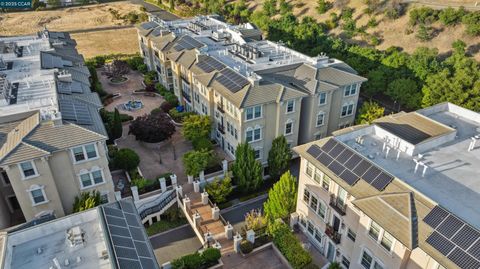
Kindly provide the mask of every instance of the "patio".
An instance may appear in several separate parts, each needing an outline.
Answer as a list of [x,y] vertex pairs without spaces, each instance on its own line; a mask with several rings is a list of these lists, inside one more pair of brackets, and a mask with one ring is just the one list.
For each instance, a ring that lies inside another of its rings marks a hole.
[[321,268],[327,264],[329,263],[329,262],[326,257],[324,257],[320,251],[311,243],[306,235],[300,231],[296,231],[295,234],[296,236],[300,241],[303,245],[305,249],[309,252],[312,257],[313,263],[320,267]]

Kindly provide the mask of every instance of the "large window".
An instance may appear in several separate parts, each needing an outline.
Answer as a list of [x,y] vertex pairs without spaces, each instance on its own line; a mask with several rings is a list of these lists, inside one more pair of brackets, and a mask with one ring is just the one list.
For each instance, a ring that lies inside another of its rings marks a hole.
[[314,211],[316,212],[318,207],[318,200],[315,196],[311,196],[310,204],[310,208]]
[[370,237],[378,243],[385,249],[390,252],[392,249],[394,241],[395,240],[392,235],[380,227],[377,223],[372,220],[370,226],[369,233]]
[[44,191],[44,187],[42,186],[35,185],[31,187],[30,188],[29,192],[32,202],[32,203],[34,206],[48,202]]
[[99,156],[98,155],[95,144],[90,144],[88,145],[87,145],[76,147],[72,149],[73,156],[76,163],[88,160],[95,159]]
[[310,199],[310,195],[311,195],[309,191],[306,189],[304,189],[304,194],[303,198],[304,202],[306,202],[308,204]]
[[95,169],[95,170],[88,172],[90,171],[83,171],[79,176],[81,185],[81,189],[90,187],[104,183],[104,179],[102,171],[99,169]]
[[289,121],[291,122],[287,122],[285,125],[285,135],[289,135],[293,133],[293,122]]
[[322,187],[327,191],[328,191],[330,186],[330,183],[331,179],[325,175],[323,176]]
[[380,231],[381,229],[379,225],[373,221],[372,221],[370,226],[369,233],[370,237],[371,237],[376,241],[377,241],[380,234]]
[[290,113],[294,112],[295,106],[295,100],[289,100],[288,102],[287,100],[286,107],[286,113]]
[[344,96],[346,97],[355,95],[357,92],[357,84],[352,84],[354,85],[349,85],[345,86],[344,92]]
[[261,134],[261,127],[258,126],[254,128],[256,129],[248,128],[247,127],[246,136],[246,142],[254,142],[260,140],[261,140],[262,135]]
[[348,269],[350,266],[350,261],[347,257],[343,256],[342,258],[342,262],[341,263],[344,268]]
[[316,125],[317,127],[322,126],[324,125],[325,113],[323,112],[319,112],[321,113],[318,113],[316,121]]
[[346,104],[342,106],[341,117],[344,117],[349,116],[353,114],[354,106],[354,104]]
[[30,178],[38,176],[38,174],[35,165],[33,161],[28,161],[20,163],[20,170],[22,171],[22,175],[24,179]]
[[347,233],[347,237],[354,242],[355,242],[356,238],[356,233],[352,230],[349,228]]
[[250,120],[260,118],[262,117],[262,107],[260,106],[254,106],[256,107],[252,107],[246,108],[246,120]]
[[325,219],[326,211],[326,205],[324,203],[320,202],[318,207],[318,211],[317,212],[319,216],[323,219]]
[[310,177],[312,177],[314,168],[312,164],[311,163],[307,161],[306,164],[306,171],[305,169],[306,174]]
[[319,94],[319,105],[325,105],[327,102],[327,93],[323,92]]
[[363,251],[360,262],[363,268],[368,269],[384,269],[383,265],[371,254],[365,250],[363,250]]
[[256,148],[254,151],[254,155],[256,160],[259,159],[261,159],[261,148]]

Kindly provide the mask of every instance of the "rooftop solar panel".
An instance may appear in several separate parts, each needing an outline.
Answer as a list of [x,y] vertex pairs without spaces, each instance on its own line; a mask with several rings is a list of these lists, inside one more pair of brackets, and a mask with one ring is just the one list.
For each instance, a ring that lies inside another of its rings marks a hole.
[[480,261],[477,260],[458,247],[456,247],[447,257],[453,262],[461,268],[464,269],[476,269],[480,268]]
[[225,65],[215,59],[211,57],[207,57],[198,63],[197,66],[203,71],[209,73],[216,70],[219,71],[226,67],[225,66]]
[[352,170],[358,177],[362,178],[363,175],[369,170],[372,165],[367,161],[365,160],[361,160],[356,167]]
[[134,248],[135,246],[132,240],[129,238],[117,236],[112,236],[112,240],[114,245],[119,246],[125,247]]
[[345,169],[345,167],[336,161],[333,161],[328,167],[331,171],[337,175],[340,175]]
[[337,158],[340,154],[341,153],[342,153],[344,149],[345,151],[345,146],[339,143],[337,143],[337,144],[329,153],[329,155],[333,158]]
[[433,228],[436,228],[449,214],[449,212],[448,212],[439,206],[435,206],[427,215],[423,220],[426,223]]
[[375,166],[370,166],[370,167],[366,173],[362,176],[363,179],[370,184],[379,176],[382,171],[378,168]]
[[480,238],[480,232],[476,231],[476,230],[468,225],[464,225],[454,236],[451,240],[451,241],[459,246],[463,249],[466,250],[479,238]]
[[349,149],[345,149],[336,159],[339,163],[344,164],[352,157],[354,153],[350,150]]
[[333,139],[329,139],[322,147],[322,149],[326,152],[328,152],[332,150],[337,144],[337,142]]
[[480,239],[478,239],[470,248],[468,251],[469,255],[470,254],[479,260],[480,260]]
[[353,173],[347,169],[346,170],[341,173],[343,174],[340,174],[340,178],[345,181],[345,182],[351,186],[355,184],[359,179],[360,178]]
[[453,215],[449,215],[436,230],[446,237],[450,239],[464,224],[465,223]]
[[222,74],[216,80],[226,88],[233,92],[237,92],[238,91],[244,87],[249,83],[247,79],[242,76],[234,71],[228,68],[226,68],[219,72]]
[[328,167],[333,160],[329,155],[324,152],[318,157],[317,156],[317,160],[321,163],[327,167]]
[[314,144],[315,145],[310,146],[308,150],[307,148],[307,153],[309,153],[312,157],[317,158],[322,152],[322,151],[319,146]]
[[452,251],[455,246],[454,244],[450,242],[450,241],[440,234],[438,232],[434,231],[426,240],[426,242],[436,249],[445,256],[446,256]]
[[383,172],[370,184],[378,190],[380,191],[384,190],[387,185],[393,180],[393,176],[390,175],[384,172]]

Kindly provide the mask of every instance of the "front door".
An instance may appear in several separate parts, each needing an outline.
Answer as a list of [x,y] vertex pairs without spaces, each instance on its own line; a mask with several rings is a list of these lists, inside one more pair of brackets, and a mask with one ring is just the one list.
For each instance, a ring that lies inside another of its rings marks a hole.
[[334,215],[333,218],[333,228],[335,232],[338,232],[340,227],[340,222],[341,222],[339,218],[338,217]]
[[13,211],[21,209],[20,208],[20,206],[18,201],[16,197],[17,196],[10,196],[9,198],[8,196],[8,201]]
[[334,261],[335,248],[331,241],[328,242],[327,251],[327,259],[332,262]]

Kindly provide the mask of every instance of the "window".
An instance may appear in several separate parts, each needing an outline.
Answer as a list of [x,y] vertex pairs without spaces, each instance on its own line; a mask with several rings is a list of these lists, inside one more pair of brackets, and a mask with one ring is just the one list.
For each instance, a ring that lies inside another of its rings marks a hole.
[[108,192],[106,193],[102,193],[100,197],[100,202],[101,204],[105,204],[109,202],[108,196]]
[[287,122],[285,125],[285,135],[289,135],[293,133],[293,122]]
[[287,100],[286,109],[286,113],[290,113],[294,112],[295,102],[294,100],[289,100],[288,102]]
[[246,120],[250,120],[254,119],[261,118],[262,114],[262,107],[260,106],[256,106],[254,107],[250,107],[246,109]]
[[317,227],[315,230],[315,241],[316,239],[321,246],[322,240],[322,234],[321,230]]
[[377,241],[380,234],[380,231],[381,229],[379,225],[373,221],[372,220],[369,231],[369,235],[376,241]]
[[355,95],[357,91],[357,84],[355,84],[351,85],[345,86],[344,92],[344,96],[346,97]]
[[380,242],[380,243],[387,251],[391,251],[392,249],[394,239],[392,235],[385,231],[384,232],[384,233]]
[[329,190],[330,182],[331,181],[330,178],[325,175],[324,175],[322,183],[322,187],[326,190],[328,191]]
[[37,172],[36,168],[33,162],[34,161],[28,161],[20,163],[20,166],[23,176],[24,179],[34,177],[38,175]]
[[310,204],[311,209],[316,212],[317,211],[318,201],[316,197],[312,195],[311,197]]
[[96,147],[93,143],[88,145],[76,147],[72,149],[73,156],[76,163],[80,162],[97,158],[98,156],[96,149]]
[[325,113],[324,112],[320,112],[317,116],[316,125],[317,127],[325,125],[324,124]]
[[373,258],[370,254],[365,251],[363,251],[361,262],[361,265],[366,269],[370,269],[372,265],[373,259]]
[[308,205],[310,197],[310,192],[306,189],[304,189],[304,194],[303,198],[304,202],[306,202]]
[[11,185],[8,175],[6,172],[7,171],[1,171],[1,176],[3,181],[3,185],[6,186],[7,186]]
[[254,152],[255,159],[260,159],[261,157],[261,149],[255,149]]
[[354,104],[347,104],[349,105],[345,105],[342,107],[341,116],[341,117],[345,117],[353,114],[354,106]]
[[104,183],[104,181],[103,174],[101,170],[94,170],[96,171],[88,172],[88,171],[83,173],[79,175],[81,186],[82,189],[97,185]]
[[314,226],[311,221],[308,221],[307,224],[308,224],[307,227],[308,232],[312,235],[313,235],[315,230]]
[[260,140],[261,140],[261,127],[257,126],[256,125],[255,129],[250,128],[252,127],[247,128],[246,135],[246,142],[254,142]]
[[350,267],[350,263],[349,259],[344,256],[342,256],[342,261],[341,263],[344,268],[348,269]]
[[314,180],[318,183],[322,182],[321,181],[322,175],[323,174],[320,170],[316,169],[315,172],[314,176]]
[[323,92],[319,94],[319,105],[325,105],[327,102],[327,93],[325,92]]
[[310,162],[306,161],[306,166],[305,173],[310,177],[312,177],[314,167],[313,166]]
[[354,232],[349,228],[347,233],[347,237],[354,242],[355,242],[356,238],[356,233]]
[[324,203],[320,202],[318,207],[318,211],[317,212],[319,216],[323,219],[325,219],[326,209],[326,205]]
[[44,191],[44,187],[42,186],[35,185],[31,187],[29,191],[31,197],[32,203],[34,206],[48,202]]

